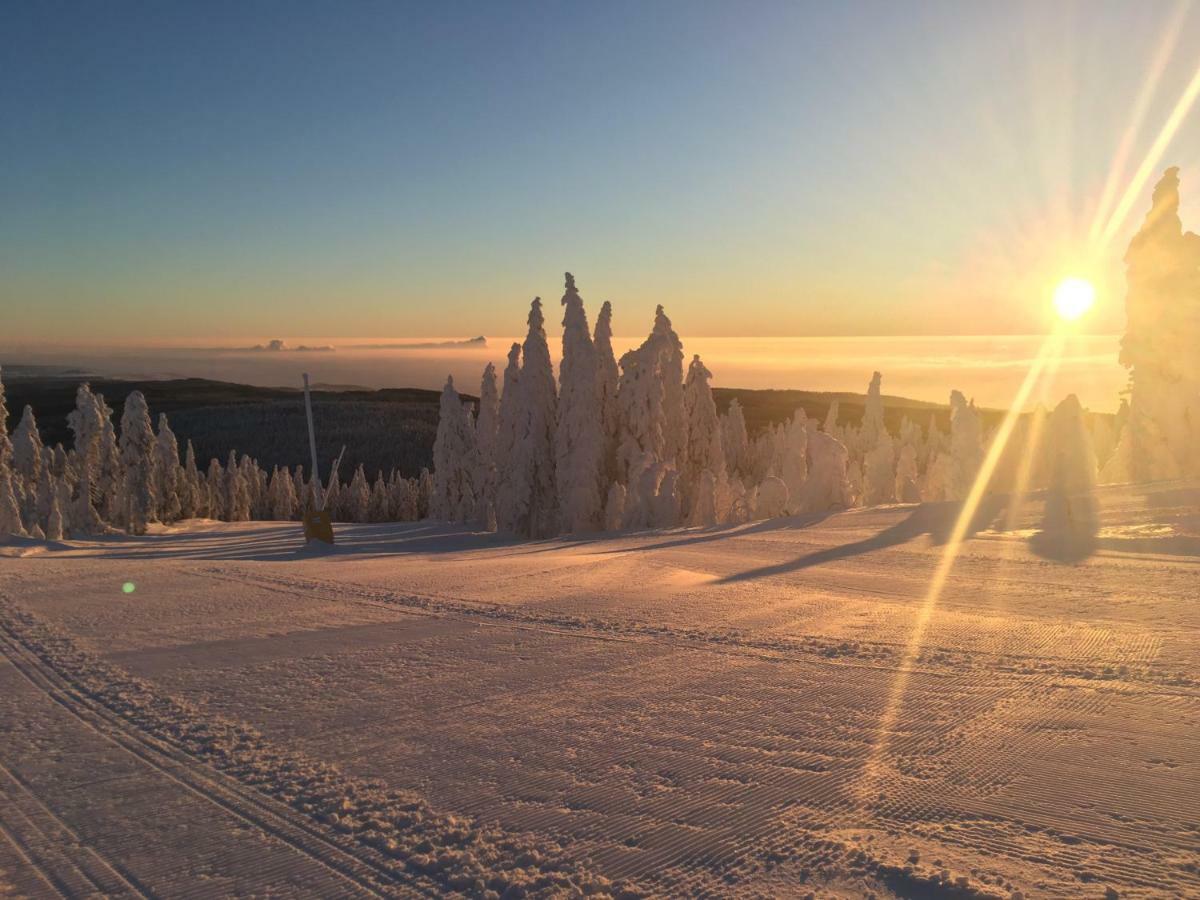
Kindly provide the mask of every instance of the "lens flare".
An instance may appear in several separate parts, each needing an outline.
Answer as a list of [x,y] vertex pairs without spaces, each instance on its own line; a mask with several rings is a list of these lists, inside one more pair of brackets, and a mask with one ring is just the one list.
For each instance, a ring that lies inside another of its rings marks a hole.
[[1095,289],[1089,281],[1081,278],[1071,277],[1062,281],[1055,290],[1053,297],[1053,305],[1059,317],[1065,321],[1076,321],[1090,310],[1095,300]]

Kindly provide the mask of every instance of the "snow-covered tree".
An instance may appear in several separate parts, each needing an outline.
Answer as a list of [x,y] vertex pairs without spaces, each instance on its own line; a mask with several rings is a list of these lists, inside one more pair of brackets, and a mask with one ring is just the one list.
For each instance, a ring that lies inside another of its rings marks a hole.
[[800,512],[799,506],[803,493],[803,487],[808,475],[808,443],[809,421],[803,408],[797,408],[792,417],[782,430],[782,440],[780,444],[780,458],[773,467],[773,471],[784,483],[788,491],[788,511],[793,513]]
[[297,499],[295,493],[293,480],[287,468],[280,469],[276,467],[273,471],[269,482],[268,491],[270,499],[271,513],[273,520],[288,521],[293,519],[296,513]]
[[639,491],[638,484],[647,465],[665,461],[667,420],[665,407],[666,399],[666,384],[664,379],[663,360],[668,350],[661,334],[653,333],[639,347],[624,354],[620,362],[621,371],[617,396],[620,443],[617,452],[618,479],[627,485],[626,518],[637,505],[633,498]]
[[1121,344],[1120,362],[1130,369],[1130,416],[1121,438],[1128,446],[1120,451],[1120,460],[1127,461],[1133,480],[1141,481],[1200,475],[1200,355],[1195,351],[1200,344],[1200,235],[1184,231],[1179,214],[1180,205],[1178,168],[1168,168],[1154,189],[1151,208],[1125,254],[1128,290],[1126,299],[1127,325]]
[[9,415],[7,405],[5,388],[2,378],[0,378],[0,470],[9,470],[12,464],[13,447],[8,434],[7,420]]
[[596,354],[598,399],[601,427],[604,443],[602,455],[604,476],[606,481],[610,482],[617,478],[617,448],[619,441],[619,417],[617,395],[619,380],[619,371],[612,345],[612,307],[610,302],[604,301],[596,321],[593,342]]
[[221,486],[222,506],[227,522],[242,522],[250,520],[250,497],[243,474],[238,462],[236,451],[230,450]]
[[[711,373],[704,365],[698,355],[694,355],[689,367],[683,394],[683,404],[689,438],[681,460],[683,513],[693,524],[715,524],[715,491],[717,478],[725,476],[725,463],[722,438],[722,431],[710,385]],[[705,504],[711,500],[714,508],[711,514],[705,510],[697,521],[692,508],[705,489],[710,492],[702,497]],[[712,486],[708,489],[704,473],[708,473]]]
[[181,472],[177,439],[169,426],[166,414],[159,414],[155,453],[155,480],[158,503],[158,517],[161,521],[169,523],[177,520],[181,517]]
[[82,478],[86,475],[91,483],[95,483],[99,477],[101,452],[100,447],[101,434],[104,426],[100,404],[96,396],[91,390],[89,384],[85,382],[79,386],[76,392],[76,408],[67,416],[68,426],[73,434],[73,466],[77,478]]
[[500,413],[500,403],[494,364],[489,362],[482,376],[478,414],[475,425],[478,468],[475,480],[475,489],[479,508],[477,515],[481,521],[486,522],[489,516],[494,517],[498,476],[497,471],[497,447],[499,439]]
[[951,393],[950,403],[951,411],[951,467],[948,499],[963,500],[970,493],[984,456],[981,420],[973,402],[968,403],[964,395],[956,390]]
[[743,411],[740,403],[735,396],[731,401],[726,413],[721,417],[721,430],[723,451],[729,475],[745,475],[749,464],[749,439]]
[[387,481],[380,470],[371,486],[370,496],[367,513],[367,521],[374,523],[385,522],[389,520],[389,495]]
[[20,422],[12,437],[12,465],[16,474],[22,477],[27,485],[33,485],[38,481],[42,464],[43,445],[38,430],[32,407],[26,404]]
[[859,442],[863,455],[863,504],[869,506],[893,502],[895,498],[895,444],[885,425],[883,403],[881,393],[881,373],[874,372],[867,393],[863,420],[859,435]]
[[45,534],[48,541],[60,541],[64,539],[64,520],[57,492],[52,492],[50,497]]
[[363,466],[361,462],[356,469],[348,488],[346,499],[350,521],[361,523],[369,522],[370,490]]
[[0,464],[0,540],[13,536],[25,536],[25,531],[18,502],[13,490],[13,475],[11,467],[6,464]]
[[155,489],[155,437],[144,395],[135,389],[126,397],[122,414],[119,450],[122,471],[119,492],[119,508],[121,512],[121,522],[131,534],[144,534],[148,523],[156,520],[157,500]]
[[465,405],[454,387],[452,376],[448,377],[441,396],[438,426],[433,449],[434,465],[434,487],[431,511],[431,517],[452,522],[468,522],[477,516],[477,498],[474,484],[478,473],[476,438],[469,405]]
[[664,389],[663,401],[664,411],[664,433],[663,462],[676,463],[685,455],[688,435],[683,403],[683,355],[682,344],[663,308],[660,304],[656,309],[656,315],[652,335],[658,337],[662,355],[659,362]]
[[[502,478],[497,514],[499,528],[528,537],[546,537],[556,533],[558,525],[557,493],[555,482],[554,449],[557,414],[557,392],[545,331],[540,298],[535,298],[531,305],[528,334],[522,348],[522,365],[518,382],[518,403],[515,416],[515,440],[507,449],[508,456]],[[504,440],[504,397],[502,397],[501,420],[502,444]]]
[[212,458],[206,472],[204,482],[205,504],[208,517],[217,520],[227,520],[228,516],[225,504],[224,471],[218,459]]
[[201,477],[197,467],[196,455],[190,438],[186,444],[184,469],[179,480],[178,490],[180,501],[180,517],[184,519],[206,516],[207,511],[203,502],[203,486]]
[[560,367],[560,391],[555,442],[556,479],[562,530],[569,533],[589,532],[598,529],[602,523],[605,482],[603,459],[604,439],[597,355],[589,329],[583,304],[572,275],[566,272],[566,288],[561,302],[564,307],[563,357]]
[[848,453],[844,445],[826,431],[817,431],[814,419],[809,425],[807,439],[808,461],[808,474],[804,484],[802,501],[798,504],[792,503],[793,507],[806,512],[822,512],[832,509],[850,507],[853,503],[853,495],[848,476]]

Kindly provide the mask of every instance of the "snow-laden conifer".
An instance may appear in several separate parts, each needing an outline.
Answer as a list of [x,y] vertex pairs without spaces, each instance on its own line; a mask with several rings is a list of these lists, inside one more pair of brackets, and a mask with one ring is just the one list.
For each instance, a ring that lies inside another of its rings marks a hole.
[[726,475],[721,426],[710,386],[711,373],[702,363],[699,355],[694,355],[689,367],[683,393],[684,412],[689,439],[680,462],[683,514],[691,524],[715,524],[715,512],[702,514],[698,522],[692,508],[701,494],[704,473],[708,472],[713,482],[712,488],[705,487],[704,503],[715,504],[715,486],[717,477]]
[[605,479],[603,462],[604,436],[597,355],[589,329],[583,303],[571,274],[565,273],[566,284],[562,302],[564,309],[560,390],[555,441],[556,479],[562,531],[572,533],[593,532],[602,525]]
[[15,473],[24,479],[25,485],[34,485],[39,479],[42,462],[43,444],[39,434],[32,407],[26,404],[19,424],[12,436],[12,466]]
[[182,475],[179,459],[179,451],[177,439],[169,426],[166,414],[160,413],[155,444],[155,472],[159,519],[165,523],[176,521],[181,517],[182,504],[180,499]]
[[479,410],[475,425],[477,460],[478,469],[475,480],[475,489],[479,508],[478,517],[485,522],[490,514],[494,518],[498,476],[497,469],[497,446],[499,439],[500,415],[500,402],[494,363],[489,362],[484,371],[481,381]]
[[617,478],[617,448],[619,441],[619,419],[617,395],[619,379],[619,371],[612,345],[612,307],[610,302],[604,301],[596,321],[593,342],[596,354],[598,402],[600,410],[601,431],[603,438],[602,462],[605,481],[610,482]]
[[722,445],[728,471],[730,475],[745,475],[748,467],[749,441],[744,414],[740,403],[735,396],[731,401],[726,413],[721,416]]
[[981,420],[973,402],[969,403],[961,392],[953,390],[950,397],[951,417],[951,467],[948,499],[963,500],[968,496],[973,485],[984,456]]
[[[526,537],[546,537],[557,533],[558,518],[554,444],[557,415],[557,391],[545,331],[540,298],[534,298],[528,320],[528,332],[521,350],[522,364],[518,381],[518,402],[515,414],[515,440],[507,450],[508,457],[502,483],[502,500],[497,506],[498,527]],[[502,443],[504,439],[504,397],[502,397],[501,423]]]
[[122,414],[119,447],[121,470],[118,506],[122,525],[132,534],[144,534],[149,523],[156,520],[157,500],[155,489],[155,437],[144,395],[135,389],[126,397]]
[[663,308],[660,304],[656,309],[655,321],[652,334],[658,337],[662,355],[659,363],[664,390],[664,442],[662,461],[676,464],[684,456],[688,439],[687,426],[683,403],[683,353],[682,344]]
[[478,466],[475,433],[469,407],[464,404],[454,387],[452,376],[448,377],[441,396],[438,426],[433,449],[434,465],[433,477],[434,481],[430,515],[434,518],[454,522],[471,521],[477,514],[475,479],[478,473]]

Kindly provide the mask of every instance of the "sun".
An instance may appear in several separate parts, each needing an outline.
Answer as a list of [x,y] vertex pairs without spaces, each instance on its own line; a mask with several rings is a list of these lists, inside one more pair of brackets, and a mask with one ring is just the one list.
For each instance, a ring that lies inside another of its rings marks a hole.
[[1060,318],[1066,321],[1073,321],[1077,320],[1089,311],[1095,302],[1095,288],[1089,281],[1076,277],[1070,277],[1063,280],[1054,291],[1053,302],[1055,310]]

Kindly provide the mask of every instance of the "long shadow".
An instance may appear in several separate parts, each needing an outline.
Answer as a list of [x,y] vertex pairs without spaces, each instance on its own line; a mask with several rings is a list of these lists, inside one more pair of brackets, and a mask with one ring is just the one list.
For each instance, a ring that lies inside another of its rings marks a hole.
[[472,532],[450,526],[421,523],[391,523],[375,525],[335,524],[335,544],[331,547],[305,546],[300,523],[280,523],[276,528],[224,528],[148,535],[133,539],[119,535],[92,538],[87,549],[106,559],[165,559],[263,561],[291,561],[320,557],[335,560],[341,556],[355,556],[452,553],[457,551],[490,549],[516,543],[515,539],[489,534]]
[[1051,490],[1046,494],[1043,521],[1040,530],[1030,538],[1029,545],[1032,552],[1042,558],[1064,563],[1076,563],[1084,561],[1095,553],[1098,548],[1099,518],[1098,502],[1093,492],[1068,493],[1061,490]]
[[[661,541],[657,543],[618,548],[604,552],[615,554],[624,554],[655,550],[668,549],[781,530],[795,530],[810,527],[843,510],[832,510],[822,513],[765,520],[750,525],[714,526],[698,531],[691,531],[677,539]],[[627,532],[612,533],[611,537],[625,537],[636,536],[637,532]]]
[[[715,583],[732,583],[785,574],[903,544],[925,534],[930,535],[936,544],[944,544],[949,538],[961,510],[961,504],[956,502],[922,503],[904,520],[866,539],[813,552],[787,562],[753,569],[726,576]],[[1009,499],[1006,495],[989,495],[981,502],[968,527],[968,537],[988,527],[998,519],[1008,505]]]

